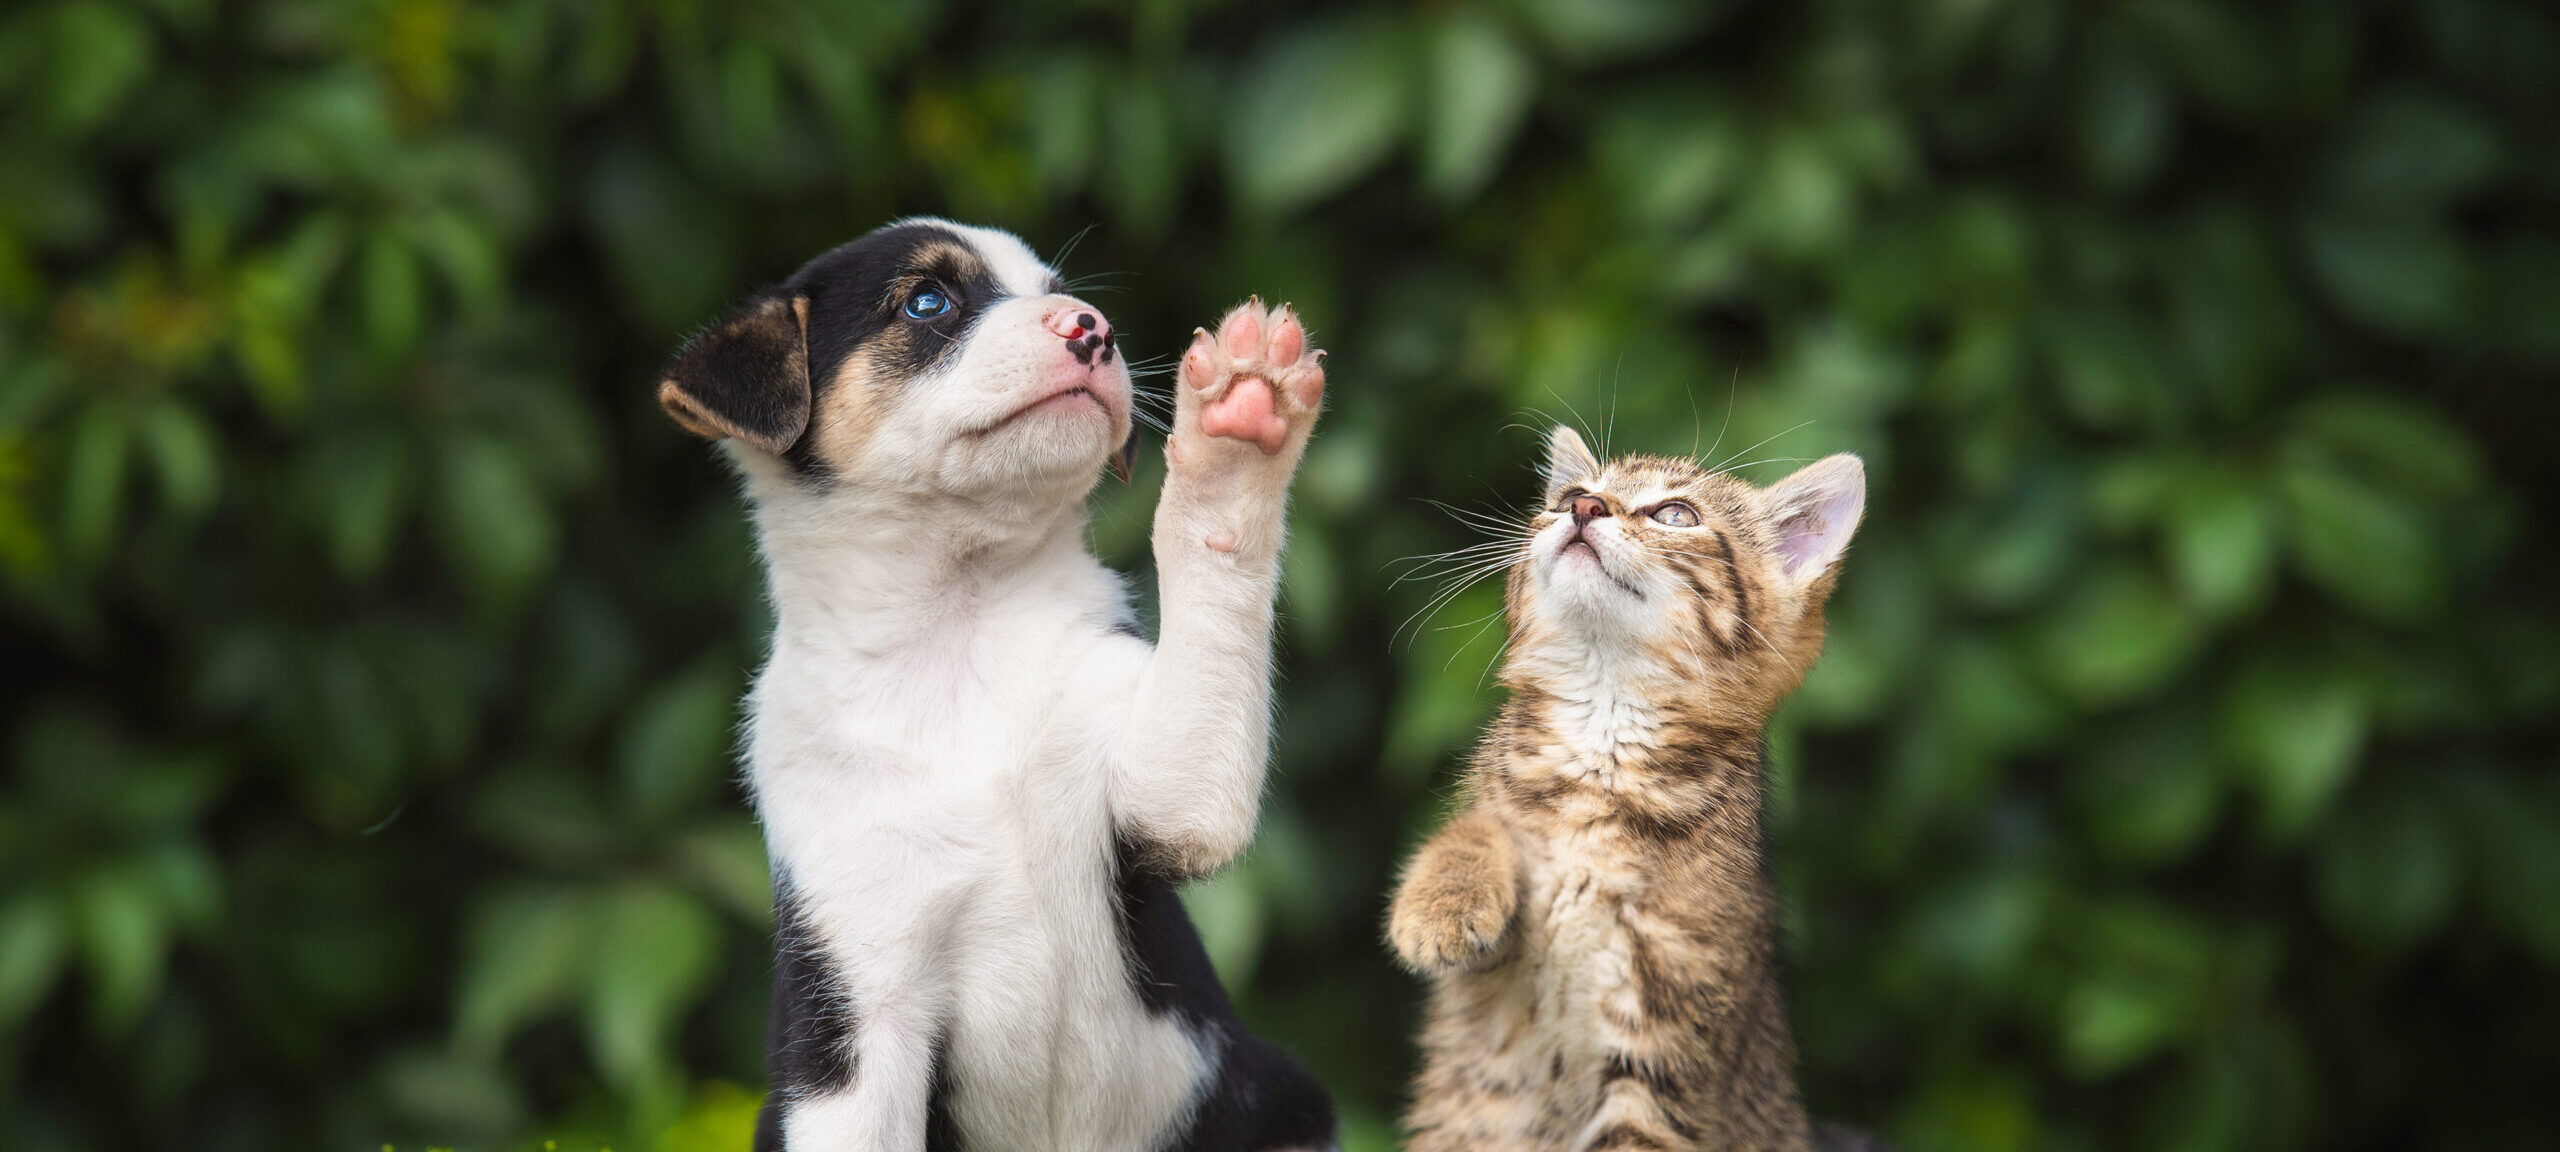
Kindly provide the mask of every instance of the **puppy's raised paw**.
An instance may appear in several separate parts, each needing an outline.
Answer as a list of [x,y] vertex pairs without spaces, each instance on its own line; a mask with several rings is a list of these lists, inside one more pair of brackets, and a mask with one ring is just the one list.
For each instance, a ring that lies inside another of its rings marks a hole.
[[1266,457],[1280,457],[1288,450],[1302,445],[1321,405],[1325,383],[1321,350],[1311,348],[1301,321],[1287,304],[1267,310],[1257,297],[1230,311],[1214,334],[1201,329],[1181,361],[1174,449],[1177,467],[1184,463],[1186,433],[1196,433],[1202,448],[1214,451],[1234,444],[1250,444]]

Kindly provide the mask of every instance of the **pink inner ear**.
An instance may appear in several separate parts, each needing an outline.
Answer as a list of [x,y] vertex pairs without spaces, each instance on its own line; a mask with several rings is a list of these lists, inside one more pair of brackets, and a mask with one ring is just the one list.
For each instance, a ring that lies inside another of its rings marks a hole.
[[1792,577],[1816,574],[1840,556],[1862,510],[1863,492],[1852,490],[1824,494],[1801,508],[1781,524],[1780,550],[1785,573]]

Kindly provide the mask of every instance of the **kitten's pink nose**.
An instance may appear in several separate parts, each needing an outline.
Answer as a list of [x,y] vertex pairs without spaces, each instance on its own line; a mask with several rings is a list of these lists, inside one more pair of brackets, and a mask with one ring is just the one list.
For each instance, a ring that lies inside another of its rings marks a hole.
[[1050,313],[1043,326],[1067,342],[1071,353],[1087,365],[1097,365],[1106,361],[1114,349],[1114,336],[1109,322],[1089,306],[1078,303],[1068,305]]
[[1591,521],[1606,515],[1606,504],[1596,496],[1585,495],[1574,498],[1570,507],[1577,529]]

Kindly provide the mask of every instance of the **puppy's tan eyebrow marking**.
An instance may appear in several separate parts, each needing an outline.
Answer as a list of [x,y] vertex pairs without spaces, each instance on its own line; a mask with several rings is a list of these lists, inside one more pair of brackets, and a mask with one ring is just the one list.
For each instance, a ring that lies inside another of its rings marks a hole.
[[927,284],[938,284],[951,293],[966,296],[969,286],[996,283],[974,251],[962,245],[947,243],[931,243],[916,249],[889,280],[879,306],[884,310],[893,308],[911,292]]

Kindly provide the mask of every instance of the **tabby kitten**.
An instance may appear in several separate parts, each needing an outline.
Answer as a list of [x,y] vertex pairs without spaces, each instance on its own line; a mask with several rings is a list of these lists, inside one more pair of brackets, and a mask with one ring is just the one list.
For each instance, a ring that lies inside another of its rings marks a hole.
[[1509,695],[1467,774],[1468,804],[1407,866],[1387,926],[1394,952],[1433,986],[1410,1124],[1412,1152],[1633,1149],[1807,1149],[1862,1138],[1813,1130],[1795,1090],[1793,1045],[1775,966],[1777,903],[1762,849],[1762,730],[1773,707],[1796,686],[1822,646],[1823,605],[1864,504],[1863,466],[1855,455],[1826,457],[1764,490],[1682,460],[1637,456],[1600,464],[1571,429],[1552,434],[1544,505],[1528,526],[1506,593],[1512,647],[1501,677]]

